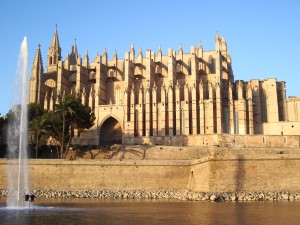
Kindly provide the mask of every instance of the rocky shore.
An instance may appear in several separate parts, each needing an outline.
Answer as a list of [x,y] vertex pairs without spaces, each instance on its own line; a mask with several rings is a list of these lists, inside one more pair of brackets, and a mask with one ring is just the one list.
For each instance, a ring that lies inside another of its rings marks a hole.
[[[218,193],[200,192],[178,191],[155,191],[133,190],[102,190],[98,191],[94,190],[74,191],[62,190],[32,190],[31,194],[33,194],[37,197],[46,198],[91,198],[114,199],[174,199],[186,201],[210,201],[214,202],[229,201],[274,201],[287,200],[289,201],[300,200],[300,192],[228,192]],[[0,197],[7,197],[8,191],[0,188]]]

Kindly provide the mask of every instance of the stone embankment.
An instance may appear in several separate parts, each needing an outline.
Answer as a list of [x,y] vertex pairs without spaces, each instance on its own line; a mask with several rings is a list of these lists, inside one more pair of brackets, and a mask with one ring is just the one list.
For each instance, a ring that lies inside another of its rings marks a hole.
[[[200,192],[178,191],[154,191],[132,190],[105,190],[97,191],[93,190],[75,191],[69,191],[63,190],[59,191],[53,190],[33,190],[31,194],[37,195],[35,197],[48,198],[91,198],[114,199],[174,199],[186,201],[213,201],[217,202],[226,201],[271,201],[290,200],[288,201],[300,200],[300,192],[232,192],[216,193]],[[0,197],[7,197],[8,193],[7,190],[0,189]]]

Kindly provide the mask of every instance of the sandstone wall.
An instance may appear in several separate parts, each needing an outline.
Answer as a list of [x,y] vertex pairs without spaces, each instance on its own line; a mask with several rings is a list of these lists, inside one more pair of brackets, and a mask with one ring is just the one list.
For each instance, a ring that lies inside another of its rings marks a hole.
[[[254,155],[250,154],[246,155],[219,155],[218,151],[212,150],[208,156],[193,160],[136,160],[124,159],[123,161],[111,159],[112,160],[78,160],[74,161],[62,160],[30,160],[31,189],[52,190],[145,190],[151,191],[164,190],[187,190],[197,192],[227,192],[246,191],[250,192],[259,191],[300,191],[300,154],[284,154],[278,153]],[[6,176],[6,160],[0,160],[0,189],[6,189],[7,185]]]
[[[151,161],[144,161],[140,160],[136,161],[104,160],[100,161],[92,160],[80,160],[76,161],[58,160],[31,160],[29,165],[31,189],[73,190],[84,190],[88,189],[95,190],[109,189],[120,190],[183,190],[187,189],[190,167],[190,161],[165,161],[161,162]],[[1,179],[0,184],[0,188],[6,188],[6,160],[0,160],[0,173]]]
[[212,156],[196,161],[192,166],[191,172],[193,172],[192,191],[223,192],[248,191],[300,191],[300,156],[295,154],[277,154],[279,155],[251,156],[240,155],[234,156]]

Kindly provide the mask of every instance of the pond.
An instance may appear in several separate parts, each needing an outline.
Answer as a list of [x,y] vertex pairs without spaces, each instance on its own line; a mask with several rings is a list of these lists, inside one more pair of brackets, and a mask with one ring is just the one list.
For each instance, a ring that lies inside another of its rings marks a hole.
[[295,201],[263,202],[195,202],[172,200],[125,200],[81,199],[36,199],[35,206],[32,205],[30,211],[27,205],[19,209],[10,209],[6,208],[6,198],[0,199],[0,224],[9,225],[16,224],[20,225],[63,224],[92,224],[115,225],[125,224],[131,225],[152,224],[158,225],[162,224],[183,225],[197,225],[201,224],[206,225],[269,225],[287,225],[300,224],[300,202]]

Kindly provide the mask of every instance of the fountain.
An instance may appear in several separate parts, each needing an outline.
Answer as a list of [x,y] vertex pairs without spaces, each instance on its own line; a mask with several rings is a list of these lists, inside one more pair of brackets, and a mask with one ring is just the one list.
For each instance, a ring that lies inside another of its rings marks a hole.
[[27,80],[28,54],[27,39],[25,36],[21,46],[18,63],[17,72],[16,82],[14,88],[13,105],[11,117],[9,120],[8,133],[8,154],[7,175],[8,191],[7,206],[10,208],[18,208],[20,205],[20,197],[26,194],[30,193],[29,186],[28,164],[27,155],[27,142],[28,138],[27,131],[27,107],[28,101]]

